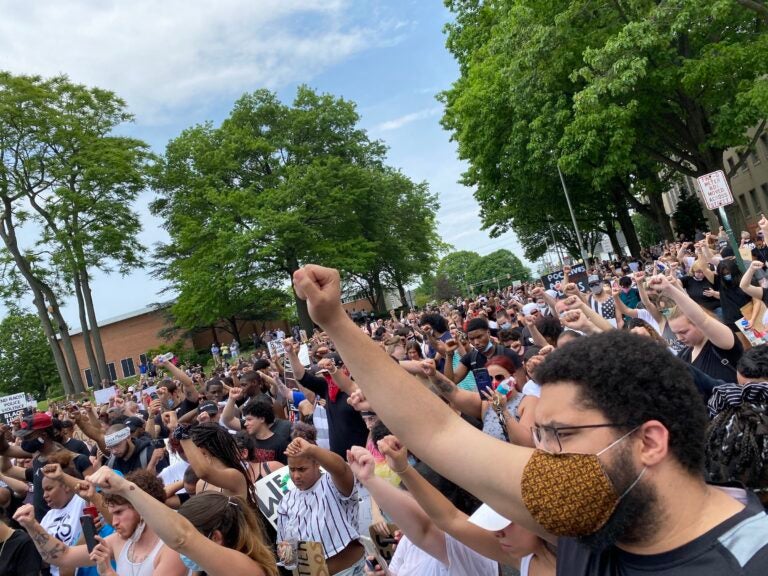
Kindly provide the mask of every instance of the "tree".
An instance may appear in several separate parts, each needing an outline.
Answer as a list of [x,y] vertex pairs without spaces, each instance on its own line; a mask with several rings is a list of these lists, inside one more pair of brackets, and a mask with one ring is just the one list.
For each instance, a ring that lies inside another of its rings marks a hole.
[[[62,296],[75,293],[86,352],[95,382],[108,373],[90,287],[91,269],[109,272],[115,262],[123,273],[139,265],[143,248],[137,239],[141,224],[131,206],[145,185],[146,167],[149,157],[146,144],[137,140],[111,134],[115,127],[133,118],[125,111],[125,103],[111,92],[74,84],[63,76],[46,79],[0,73],[0,151],[2,155],[2,193],[5,203],[4,230],[0,233],[16,267],[15,273],[24,279],[33,293],[38,311],[60,367],[67,392],[82,390],[82,379],[58,302]],[[14,230],[30,218],[40,226],[41,232],[31,246],[20,246]],[[57,353],[59,343],[52,340],[57,332],[66,358],[66,366]]]
[[708,226],[707,222],[702,212],[701,205],[697,197],[689,192],[687,188],[683,187],[673,217],[675,224],[675,228],[678,234],[684,234],[688,240],[693,241],[697,231],[702,231],[707,230]]
[[36,315],[20,309],[12,307],[0,323],[0,394],[5,395],[26,392],[40,400],[48,397],[50,391],[61,386],[56,365],[45,334]]
[[509,284],[511,280],[526,281],[530,280],[531,276],[530,270],[522,264],[518,257],[508,250],[504,249],[499,249],[482,257],[472,265],[470,273],[476,282],[504,283]]
[[[385,147],[358,127],[359,117],[353,103],[301,86],[291,106],[281,103],[273,93],[263,89],[239,98],[228,118],[217,128],[210,123],[189,128],[169,143],[153,177],[158,197],[152,204],[152,211],[163,218],[172,241],[157,251],[158,273],[180,292],[177,305],[187,311],[182,316],[228,318],[235,309],[253,310],[249,303],[262,292],[284,287],[304,262],[321,262],[346,272],[380,303],[385,283],[404,285],[429,266],[436,199],[406,177],[384,165]],[[295,298],[300,324],[309,331],[312,327],[305,301]],[[419,234],[428,241],[418,252],[412,235]],[[212,274],[222,276],[211,283],[201,279]]]
[[481,257],[478,253],[471,251],[456,251],[448,254],[443,257],[438,264],[436,270],[436,276],[441,276],[446,278],[457,288],[463,293],[468,292],[471,284],[474,283],[475,277],[472,273],[474,267]]

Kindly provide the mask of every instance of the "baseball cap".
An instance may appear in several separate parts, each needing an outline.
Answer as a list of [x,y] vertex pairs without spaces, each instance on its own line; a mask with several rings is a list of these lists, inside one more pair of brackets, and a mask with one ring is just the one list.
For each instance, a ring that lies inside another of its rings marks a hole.
[[198,409],[198,413],[205,412],[214,417],[218,412],[218,407],[216,403],[211,401],[204,401],[199,404]]
[[17,437],[24,438],[33,432],[33,431],[45,429],[53,426],[53,422],[52,417],[48,414],[43,412],[43,413],[38,412],[31,416],[24,418],[21,423],[20,428],[13,433]]
[[482,504],[469,518],[469,521],[477,526],[490,531],[498,531],[503,529],[510,525],[512,522],[499,514],[486,504]]
[[597,275],[589,275],[588,278],[588,284],[590,285],[595,284],[599,284],[601,280],[600,281],[600,277]]
[[137,416],[132,416],[127,418],[124,422],[130,429],[133,434],[137,429],[145,427],[145,421],[141,418]]
[[538,311],[538,307],[536,303],[528,303],[523,306],[522,311],[525,316],[529,316],[533,314],[534,312]]

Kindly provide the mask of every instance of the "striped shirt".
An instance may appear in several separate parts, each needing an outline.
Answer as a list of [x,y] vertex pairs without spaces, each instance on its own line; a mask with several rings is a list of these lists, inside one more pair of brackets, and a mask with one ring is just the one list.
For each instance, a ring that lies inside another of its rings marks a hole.
[[717,386],[713,389],[708,405],[710,417],[714,417],[729,406],[739,406],[743,403],[764,406],[768,404],[768,383],[750,383],[743,385],[730,383]]
[[357,483],[348,497],[341,494],[335,485],[330,474],[326,473],[308,490],[291,489],[283,498],[279,505],[277,513],[278,541],[297,539],[303,541],[313,541],[322,543],[326,558],[332,557],[345,549],[350,542],[359,538],[358,523],[359,503]]
[[327,450],[330,450],[330,437],[327,413],[325,408],[316,401],[314,408],[312,422],[317,432],[316,441],[318,446]]

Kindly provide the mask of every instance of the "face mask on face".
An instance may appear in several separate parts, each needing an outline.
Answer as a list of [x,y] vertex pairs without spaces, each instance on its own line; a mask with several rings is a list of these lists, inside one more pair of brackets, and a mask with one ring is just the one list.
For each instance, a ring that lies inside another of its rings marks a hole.
[[591,292],[595,295],[598,295],[602,293],[603,289],[602,285],[597,284],[599,285],[591,286],[590,287]]
[[628,294],[631,288],[629,287],[622,287],[621,289],[623,293]]
[[20,445],[21,449],[28,453],[33,454],[40,450],[45,441],[43,438],[39,437],[34,439],[22,441]]
[[510,322],[506,322],[501,325],[502,330],[503,329],[511,329],[512,327],[512,323]]
[[620,502],[638,483],[646,471],[645,467],[631,484],[619,496],[598,457],[633,433],[635,428],[596,454],[579,454],[571,453],[553,454],[537,448],[524,469],[521,481],[521,488],[523,501],[534,520],[547,531],[553,535],[567,537],[581,537],[593,534],[606,524]]
[[723,280],[727,282],[731,282],[733,278],[731,274],[726,274],[723,276]]
[[493,343],[489,340],[483,351],[484,353],[490,351],[493,347]]

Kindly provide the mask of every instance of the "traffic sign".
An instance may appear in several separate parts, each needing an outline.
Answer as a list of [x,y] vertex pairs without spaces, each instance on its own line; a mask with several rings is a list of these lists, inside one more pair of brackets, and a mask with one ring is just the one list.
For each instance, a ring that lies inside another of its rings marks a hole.
[[734,200],[725,175],[722,169],[699,177],[697,180],[707,208],[713,210],[733,203]]

